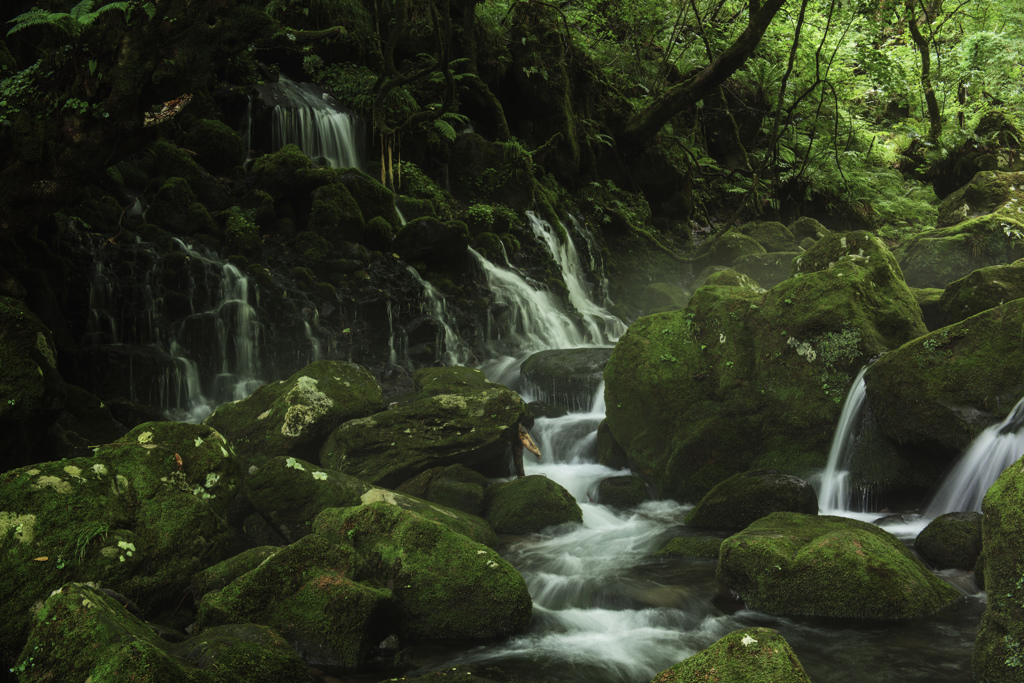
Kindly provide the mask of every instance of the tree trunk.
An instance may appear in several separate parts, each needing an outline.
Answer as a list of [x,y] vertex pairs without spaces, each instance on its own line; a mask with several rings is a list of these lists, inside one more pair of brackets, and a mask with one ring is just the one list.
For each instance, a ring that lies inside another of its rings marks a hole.
[[624,128],[616,137],[620,150],[627,152],[638,151],[674,116],[688,106],[702,99],[725,82],[731,75],[741,67],[756,48],[772,20],[786,0],[766,0],[758,10],[758,1],[752,0],[750,17],[747,26],[730,47],[692,78],[669,89],[642,110],[633,115]]
[[[930,78],[930,40],[922,34],[915,11],[917,3],[913,0],[907,0],[908,24],[912,38],[920,54],[921,60],[921,72],[920,79],[926,103],[930,123],[929,134],[929,140],[935,142],[941,133],[942,127],[941,111]],[[925,12],[924,19],[930,24],[930,16]]]

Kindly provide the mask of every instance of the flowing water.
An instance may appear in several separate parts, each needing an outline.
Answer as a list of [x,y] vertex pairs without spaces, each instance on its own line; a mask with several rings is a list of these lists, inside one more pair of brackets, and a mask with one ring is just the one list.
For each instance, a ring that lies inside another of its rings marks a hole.
[[297,83],[281,75],[277,83],[273,85],[271,92],[276,103],[272,115],[272,141],[274,151],[288,144],[295,144],[310,158],[336,168],[361,168],[363,142],[360,125],[355,116],[343,110],[337,101],[321,89],[309,83]]
[[866,395],[866,386],[864,378],[868,365],[859,371],[853,382],[843,403],[840,416],[833,437],[826,467],[822,477],[818,498],[821,513],[842,515],[852,511],[850,503],[851,494],[848,488],[849,468],[854,451],[855,430]]

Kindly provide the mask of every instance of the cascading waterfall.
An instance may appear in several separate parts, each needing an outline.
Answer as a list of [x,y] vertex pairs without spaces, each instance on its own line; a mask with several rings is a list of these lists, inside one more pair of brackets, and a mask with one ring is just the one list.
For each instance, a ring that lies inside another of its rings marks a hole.
[[854,449],[855,431],[866,395],[866,386],[864,378],[868,365],[859,371],[845,398],[833,438],[826,467],[823,473],[818,497],[819,507],[823,513],[834,514],[850,513],[850,493],[847,486],[848,470]]
[[985,494],[1004,470],[1024,455],[1024,398],[1022,398],[1006,418],[984,430],[972,443],[953,469],[947,476],[925,511],[925,516],[933,517],[950,512],[963,511],[980,511]]
[[450,365],[462,365],[467,362],[469,354],[465,344],[461,340],[456,331],[454,322],[448,310],[444,296],[432,285],[421,277],[416,269],[411,266],[407,266],[407,270],[423,289],[423,297],[420,311],[430,316],[437,325],[439,329],[435,343],[436,353],[435,360]]
[[360,168],[363,144],[358,122],[354,116],[342,110],[341,105],[324,91],[309,83],[297,83],[282,75],[272,89],[275,102],[272,119],[272,142],[275,150],[289,144],[295,144],[313,160],[324,160],[328,166],[338,168]]

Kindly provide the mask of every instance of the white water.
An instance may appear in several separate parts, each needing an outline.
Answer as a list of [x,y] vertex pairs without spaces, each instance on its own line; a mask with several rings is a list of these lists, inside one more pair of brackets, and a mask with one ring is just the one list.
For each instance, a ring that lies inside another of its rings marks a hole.
[[432,284],[422,278],[413,266],[407,266],[408,271],[423,289],[423,296],[421,306],[421,312],[430,316],[438,327],[438,334],[435,343],[436,352],[435,361],[442,362],[447,365],[463,365],[467,362],[469,355],[468,350],[457,334],[454,320],[449,312],[445,298]]
[[358,123],[354,116],[341,110],[340,104],[320,89],[308,83],[297,83],[282,75],[272,89],[277,102],[272,115],[272,140],[275,151],[288,144],[295,144],[313,160],[325,160],[329,166],[339,168],[360,168],[362,142]]
[[1022,398],[1006,418],[999,423],[986,429],[975,439],[947,477],[926,509],[925,517],[933,517],[955,511],[980,511],[985,494],[1004,470],[1024,455],[1024,398]]
[[866,395],[866,386],[864,377],[868,365],[859,371],[844,400],[831,445],[827,464],[822,476],[818,499],[820,511],[824,514],[834,514],[843,515],[852,512],[850,504],[850,494],[847,484],[850,464],[854,449],[855,431]]

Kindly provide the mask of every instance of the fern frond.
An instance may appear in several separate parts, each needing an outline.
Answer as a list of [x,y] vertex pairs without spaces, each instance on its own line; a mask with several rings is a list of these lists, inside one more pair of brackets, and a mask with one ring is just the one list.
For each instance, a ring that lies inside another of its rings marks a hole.
[[450,142],[456,141],[457,133],[453,126],[439,118],[433,120],[433,125],[436,131]]
[[93,12],[93,8],[96,4],[95,0],[82,0],[70,10],[70,14],[71,18],[80,23],[83,21],[83,17],[87,16]]
[[66,13],[56,13],[38,8],[34,8],[15,17],[8,22],[14,25],[6,34],[9,36],[19,31],[36,26],[44,26],[56,29],[66,36],[72,35],[71,26],[71,16]]

